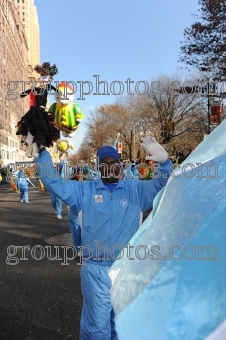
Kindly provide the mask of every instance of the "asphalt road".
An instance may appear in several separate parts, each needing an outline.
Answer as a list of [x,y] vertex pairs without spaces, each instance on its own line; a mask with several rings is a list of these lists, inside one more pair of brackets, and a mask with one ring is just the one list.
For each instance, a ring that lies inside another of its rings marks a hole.
[[[67,217],[67,207],[63,204],[63,220],[56,219],[54,211],[51,205],[49,192],[40,192],[38,180],[31,180],[37,188],[29,187],[29,204],[19,202],[19,194],[14,193],[9,185],[0,185],[0,339],[15,340],[26,340],[79,339],[79,326],[82,302],[80,283],[80,267],[78,258],[68,261],[68,265],[64,265],[65,261],[65,249],[61,246],[56,247],[48,245],[44,240],[50,235],[69,232]],[[56,254],[59,249],[58,259],[51,260]],[[47,251],[47,246],[52,250],[51,256]],[[68,256],[72,255],[69,249]]]

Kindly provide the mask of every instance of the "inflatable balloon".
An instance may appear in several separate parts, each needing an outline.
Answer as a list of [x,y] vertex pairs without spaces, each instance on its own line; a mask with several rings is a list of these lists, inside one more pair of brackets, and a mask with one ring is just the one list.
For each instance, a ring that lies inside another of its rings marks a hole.
[[61,140],[57,142],[57,147],[59,151],[63,153],[66,153],[70,150],[68,149],[72,149],[74,148],[72,142],[70,141],[65,140]]
[[72,101],[74,98],[73,89],[69,83],[61,83],[57,86],[57,90],[54,95],[56,102],[51,105],[49,109],[49,113],[50,113],[55,117],[55,121],[56,125],[60,128],[64,137],[72,137],[74,136],[79,125],[84,118],[84,114],[79,105]]
[[173,340],[177,339],[190,340],[208,340],[214,338],[210,335],[223,325],[226,318],[226,246],[226,202],[225,197],[226,175],[226,151],[225,147],[226,131],[226,120],[209,135],[202,142],[174,172],[168,181],[166,187],[156,196],[152,212],[128,244],[130,249],[123,249],[119,258],[111,268],[109,274],[113,283],[111,290],[111,299],[116,316],[115,321],[119,340],[155,339],[162,340]]
[[59,129],[54,122],[54,117],[45,110],[47,102],[48,92],[51,90],[57,90],[51,83],[54,75],[58,73],[58,70],[55,64],[51,66],[49,62],[45,62],[41,65],[37,65],[33,68],[40,76],[37,83],[37,87],[33,84],[30,89],[27,90],[20,94],[20,98],[24,97],[29,96],[30,109],[21,119],[16,126],[18,128],[16,135],[22,135],[21,145],[26,145],[26,156],[30,158],[36,157],[35,158],[39,157],[39,148],[42,146],[40,145],[48,147],[52,146],[54,141],[58,140],[60,137],[60,133]]

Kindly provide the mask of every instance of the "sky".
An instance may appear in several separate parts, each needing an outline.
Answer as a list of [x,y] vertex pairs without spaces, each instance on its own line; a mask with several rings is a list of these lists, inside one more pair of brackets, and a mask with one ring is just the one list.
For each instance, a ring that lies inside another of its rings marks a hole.
[[[169,75],[179,70],[182,65],[178,61],[184,29],[197,20],[192,14],[198,14],[198,0],[82,0],[34,0],[37,9],[40,28],[40,41],[41,63],[48,61],[57,65],[59,72],[54,78],[55,81],[73,81],[78,86],[74,96],[74,101],[82,108],[85,118],[72,139],[74,146],[73,152],[77,151],[86,131],[86,123],[91,121],[90,112],[101,105],[113,103],[122,96],[128,95],[127,80],[131,79],[130,92],[132,94],[138,81],[155,81],[161,73]],[[103,95],[104,86],[100,85],[98,94],[96,83],[97,78],[108,83],[108,94]],[[120,92],[119,81],[122,82],[121,89],[122,95],[113,95]],[[82,85],[85,93],[90,91],[90,94],[82,95]],[[49,96],[50,102],[54,103],[54,96]]]

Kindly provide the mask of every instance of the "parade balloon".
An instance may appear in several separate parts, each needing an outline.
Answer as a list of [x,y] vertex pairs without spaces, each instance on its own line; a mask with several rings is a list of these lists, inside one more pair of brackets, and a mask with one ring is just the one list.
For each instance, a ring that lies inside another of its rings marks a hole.
[[37,82],[35,81],[31,88],[21,93],[20,98],[28,96],[29,98],[29,103],[30,107],[28,111],[20,120],[16,125],[17,129],[16,135],[21,135],[21,144],[26,146],[26,157],[31,158],[39,158],[39,147],[44,146],[49,147],[53,146],[53,142],[60,138],[60,131],[54,122],[54,118],[46,110],[48,92],[56,89],[51,83],[54,75],[59,71],[54,63],[52,66],[49,62],[45,62],[41,65],[36,65],[34,69],[40,76]]
[[61,140],[57,142],[57,147],[59,151],[63,153],[66,153],[70,150],[68,149],[73,149],[73,143],[72,145],[71,141],[63,140]]
[[113,285],[111,289],[111,299],[116,316],[115,320],[118,340],[148,339],[169,340],[181,339],[185,340],[198,339],[202,340],[225,339],[225,337],[216,337],[212,336],[219,327],[223,327],[226,316],[226,246],[226,230],[225,226],[226,214],[225,188],[226,182],[226,151],[225,147],[226,131],[226,120],[202,141],[202,142],[174,172],[163,189],[156,196],[151,213],[128,243],[130,251],[123,249],[118,260],[114,264],[109,272]]
[[56,102],[51,105],[49,111],[55,118],[54,120],[56,125],[60,128],[64,137],[73,137],[79,125],[84,118],[84,114],[82,110],[79,105],[72,101],[74,98],[73,89],[69,83],[61,83],[57,86],[57,90],[54,95]]

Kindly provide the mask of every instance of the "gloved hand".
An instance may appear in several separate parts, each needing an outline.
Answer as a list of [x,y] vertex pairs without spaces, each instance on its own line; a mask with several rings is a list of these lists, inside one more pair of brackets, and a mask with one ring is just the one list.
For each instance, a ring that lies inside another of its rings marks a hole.
[[158,143],[156,141],[154,137],[150,138],[151,137],[146,137],[148,138],[143,138],[142,143],[140,144],[143,149],[151,156],[146,156],[145,158],[146,160],[150,160],[161,163],[165,162],[168,158],[168,154],[164,148]]

